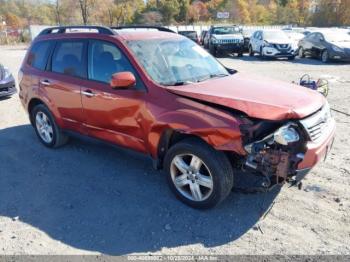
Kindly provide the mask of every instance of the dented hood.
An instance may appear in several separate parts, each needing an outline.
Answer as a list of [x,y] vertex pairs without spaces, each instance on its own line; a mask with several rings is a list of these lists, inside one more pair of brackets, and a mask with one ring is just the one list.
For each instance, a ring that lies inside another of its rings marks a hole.
[[238,73],[225,77],[213,79],[203,82],[181,86],[166,87],[169,91],[179,95],[204,101],[238,110],[247,114],[248,116],[261,119],[272,120],[297,119],[303,118],[313,113],[322,107],[326,100],[322,95],[315,91],[296,85],[261,77],[254,76],[244,73]]

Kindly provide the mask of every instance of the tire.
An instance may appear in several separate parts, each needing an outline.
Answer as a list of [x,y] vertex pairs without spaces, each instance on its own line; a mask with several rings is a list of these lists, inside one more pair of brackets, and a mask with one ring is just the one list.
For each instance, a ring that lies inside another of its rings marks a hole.
[[249,56],[252,57],[254,56],[254,52],[251,45],[249,47]]
[[330,59],[329,60],[329,55],[328,50],[323,50],[323,52],[321,54],[321,61],[324,63],[328,63]]
[[214,46],[210,44],[209,45],[209,50],[210,54],[214,56],[215,58],[217,55],[217,51],[215,47],[216,46]]
[[262,60],[264,57],[263,53],[263,49],[264,48],[260,47],[259,56]]
[[34,129],[41,143],[50,148],[57,148],[67,143],[68,137],[64,134],[63,134],[61,130],[55,121],[53,115],[45,105],[41,104],[35,106],[31,112],[31,117]]
[[[178,199],[184,203],[194,208],[201,209],[206,209],[211,208],[217,205],[227,197],[232,189],[234,180],[232,167],[228,159],[224,153],[216,150],[201,140],[193,138],[189,138],[181,141],[171,147],[166,154],[164,162],[164,168],[167,174],[167,180],[170,188]],[[196,168],[194,163],[191,166],[192,160],[195,163],[201,162],[200,169]],[[176,180],[182,185],[175,185]],[[181,172],[178,166],[183,170]]]
[[305,56],[305,55],[304,51],[302,47],[299,47],[298,54],[298,55],[300,58],[304,58]]

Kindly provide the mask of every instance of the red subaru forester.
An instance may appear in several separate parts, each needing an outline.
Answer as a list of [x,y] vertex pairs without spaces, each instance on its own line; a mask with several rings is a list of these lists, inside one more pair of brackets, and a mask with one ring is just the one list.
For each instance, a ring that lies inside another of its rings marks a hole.
[[91,26],[87,27],[60,27],[45,29],[33,42],[26,56],[19,73],[20,98],[40,141],[47,147],[59,147],[66,143],[70,134],[76,133],[99,139],[150,155],[157,169],[162,168],[166,171],[170,188],[181,201],[195,208],[211,208],[226,198],[232,189],[236,168],[260,174],[263,180],[262,184],[266,189],[292,179],[298,181],[318,162],[325,157],[332,144],[335,132],[335,122],[330,113],[329,105],[323,96],[314,91],[292,84],[255,77],[226,68],[194,42],[165,28],[157,27],[145,29],[119,27],[113,28]]

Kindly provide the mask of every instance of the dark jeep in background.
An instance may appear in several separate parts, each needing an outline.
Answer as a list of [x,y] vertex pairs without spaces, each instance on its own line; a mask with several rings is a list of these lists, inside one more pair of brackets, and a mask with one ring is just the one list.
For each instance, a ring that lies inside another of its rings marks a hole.
[[205,37],[204,42],[204,47],[208,49],[213,56],[217,56],[218,53],[236,53],[240,56],[242,56],[244,51],[244,39],[241,28],[238,26],[211,26]]

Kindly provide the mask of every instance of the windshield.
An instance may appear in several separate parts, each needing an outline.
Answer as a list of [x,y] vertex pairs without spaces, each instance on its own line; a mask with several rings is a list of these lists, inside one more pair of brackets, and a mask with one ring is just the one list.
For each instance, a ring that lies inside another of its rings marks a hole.
[[272,41],[277,40],[275,41],[280,40],[288,40],[288,37],[285,32],[284,32],[280,30],[275,30],[277,31],[265,31],[263,32],[264,38],[265,39]]
[[192,38],[196,38],[197,36],[197,32],[193,31],[179,31],[179,34]]
[[324,37],[325,37],[326,41],[333,42],[350,42],[350,35],[347,34],[342,32],[326,32],[328,33],[323,33]]
[[240,29],[237,27],[218,27],[213,29],[213,34],[221,35],[230,34],[235,34],[240,33]]
[[138,40],[130,41],[127,43],[134,55],[144,68],[150,77],[156,82],[160,84],[169,86],[174,85],[181,85],[196,82],[204,81],[211,78],[227,76],[228,72],[225,68],[203,49],[192,41],[187,39],[152,39],[150,40]]

